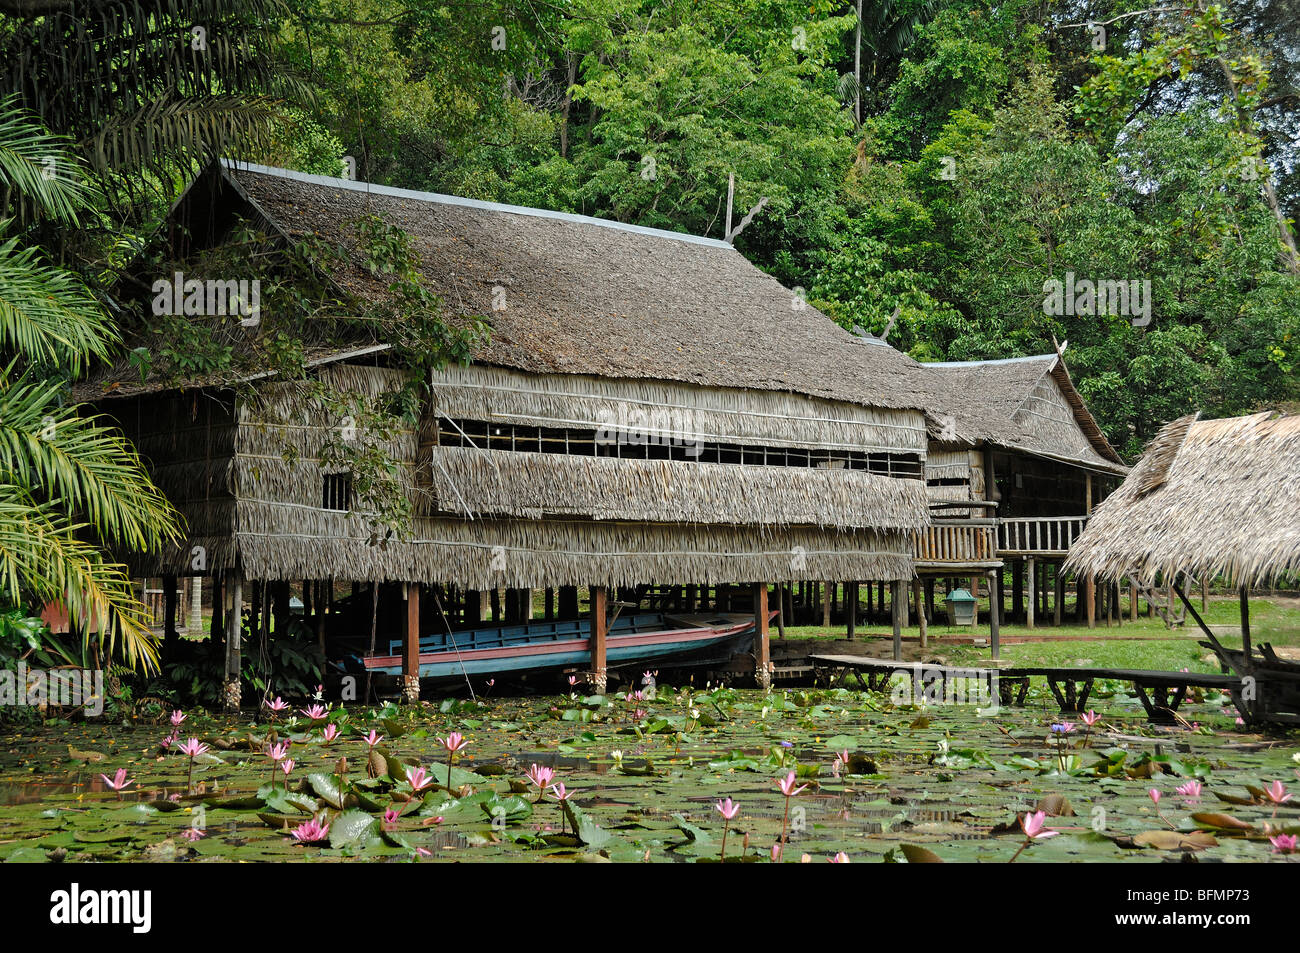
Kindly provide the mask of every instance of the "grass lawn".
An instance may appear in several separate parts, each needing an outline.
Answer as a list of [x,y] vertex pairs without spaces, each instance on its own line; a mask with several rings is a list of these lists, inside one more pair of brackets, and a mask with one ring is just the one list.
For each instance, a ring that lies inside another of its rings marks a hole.
[[[1218,662],[1205,661],[1209,653],[1198,644],[1203,635],[1190,617],[1184,626],[1170,631],[1159,618],[1149,619],[1143,614],[1137,622],[1107,628],[1100,620],[1096,630],[1072,624],[1058,627],[1002,625],[1002,657],[1021,665],[1114,667],[1219,672]],[[1270,642],[1277,648],[1300,646],[1300,599],[1251,599],[1251,626],[1253,642]],[[989,659],[989,646],[931,641],[930,652],[956,664]],[[1235,597],[1212,597],[1204,617],[1208,625],[1239,625],[1239,607]],[[787,639],[844,639],[844,626],[807,626],[787,626]],[[959,635],[972,630],[940,623],[929,627],[931,637]],[[889,632],[876,625],[859,629],[858,637],[889,638]],[[1029,636],[1051,640],[1009,644],[1008,637]],[[988,623],[983,620],[972,636],[988,640]],[[1240,636],[1219,637],[1227,647],[1240,647]],[[914,638],[920,633],[915,624],[903,633]],[[1199,600],[1192,600],[1199,612]],[[987,599],[983,611],[987,619]]]

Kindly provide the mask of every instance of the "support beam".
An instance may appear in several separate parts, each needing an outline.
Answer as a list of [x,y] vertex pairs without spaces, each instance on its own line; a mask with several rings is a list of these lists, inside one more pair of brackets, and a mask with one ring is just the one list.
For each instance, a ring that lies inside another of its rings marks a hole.
[[420,696],[419,671],[420,597],[421,586],[417,583],[404,586],[406,598],[406,616],[402,644],[402,696],[405,703],[418,703]]
[[771,673],[769,628],[768,585],[764,583],[757,583],[753,585],[755,620],[756,625],[754,653],[755,661],[755,677],[759,688],[765,691],[771,687]]
[[912,598],[917,618],[919,629],[919,639],[920,647],[923,651],[928,648],[928,624],[919,579],[913,579],[911,584]]
[[890,599],[893,636],[893,646],[894,658],[897,662],[902,660],[902,643],[901,634],[902,612],[902,582],[896,580],[891,583],[891,595]]
[[1085,605],[1088,629],[1096,628],[1096,582],[1094,574],[1088,572],[1084,578],[1084,591],[1082,595]]
[[1064,595],[1065,591],[1063,565],[1062,563],[1057,563],[1054,568],[1053,616],[1053,625],[1057,627],[1062,626]]
[[[858,603],[858,582],[844,583],[844,608],[846,632],[846,640],[854,641]],[[870,583],[868,583],[868,593],[870,594]]]
[[[992,607],[989,615],[990,621],[990,634],[991,658],[997,661],[1000,657],[1000,606]],[[993,582],[995,588],[1000,588],[1001,572],[997,570],[990,575],[994,577]]]
[[590,602],[591,618],[589,642],[594,686],[596,694],[603,695],[607,689],[607,606],[608,600],[606,588],[602,586],[592,586],[590,590]]
[[241,651],[242,633],[242,574],[237,570],[227,570],[227,588],[229,595],[230,609],[225,615],[226,645],[223,696],[223,707],[228,712],[237,712],[241,704],[241,681],[242,659]]
[[1249,589],[1245,584],[1239,588],[1240,608],[1240,618],[1243,652],[1244,664],[1247,673],[1254,669],[1252,654],[1249,601]]
[[822,626],[828,628],[831,624],[832,590],[834,583],[827,581],[821,584],[822,592]]
[[1037,604],[1037,585],[1036,560],[1032,557],[1026,560],[1027,570],[1028,591],[1026,601],[1026,627],[1032,630],[1035,626],[1035,612]]
[[179,635],[177,629],[177,618],[178,600],[177,577],[173,575],[163,575],[162,580],[164,599],[164,619],[163,623],[164,633],[162,660],[168,662],[175,659],[179,641]]
[[190,638],[199,638],[202,628],[202,613],[203,577],[199,575],[190,577],[190,597],[187,633]]

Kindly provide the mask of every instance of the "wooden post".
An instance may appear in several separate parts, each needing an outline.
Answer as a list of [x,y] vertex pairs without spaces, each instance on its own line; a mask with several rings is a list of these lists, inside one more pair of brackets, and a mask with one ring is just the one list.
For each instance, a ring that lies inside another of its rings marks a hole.
[[786,605],[784,585],[779,582],[776,585],[777,607],[777,615],[778,637],[783,640],[787,637],[785,632],[786,624]]
[[821,587],[822,589],[822,627],[828,627],[831,625],[832,589],[834,584],[830,582],[823,582]]
[[1239,587],[1240,609],[1240,616],[1242,640],[1244,671],[1249,673],[1253,668],[1249,605],[1249,589],[1245,584]]
[[1023,618],[1023,571],[1024,563],[1023,559],[1016,559],[1011,563],[1012,577],[1012,618],[1018,621]]
[[1202,604],[1201,608],[1202,614],[1208,611],[1209,580],[1208,576],[1203,575],[1201,582],[1201,600]]
[[197,638],[201,635],[202,625],[202,589],[203,577],[198,574],[190,578],[190,593],[189,616],[187,627],[187,633],[190,638]]
[[226,570],[230,600],[230,610],[225,616],[226,642],[223,698],[225,711],[237,713],[241,704],[241,679],[242,661],[241,652],[242,630],[242,575],[237,569]]
[[902,590],[902,582],[896,580],[891,583],[891,590],[890,595],[894,658],[897,662],[902,660],[902,640],[901,636],[902,602],[901,596]]
[[[846,632],[846,639],[850,641],[854,640],[858,602],[858,582],[844,583],[844,608]],[[870,582],[868,588],[870,592]]]
[[1054,626],[1059,627],[1063,624],[1064,583],[1063,563],[1057,563],[1054,568],[1053,620]]
[[212,593],[211,597],[212,611],[210,619],[210,639],[215,642],[224,642],[225,636],[225,614],[224,610],[225,594],[223,584],[223,574],[219,572],[213,572],[211,586]]
[[162,657],[163,662],[174,660],[179,642],[179,635],[177,629],[177,610],[178,602],[177,577],[173,574],[162,576],[162,583],[164,594],[164,637]]
[[915,608],[919,629],[920,649],[925,650],[928,646],[928,625],[921,590],[920,579],[912,579],[911,587],[913,603]]
[[[990,611],[990,635],[991,655],[992,659],[996,660],[1000,658],[1000,611]],[[1000,581],[1001,573],[1000,570],[990,574],[995,577],[995,583],[1000,589]]]
[[420,695],[419,673],[420,587],[418,583],[403,585],[406,604],[406,615],[402,643],[402,697],[404,702],[413,704],[418,703]]
[[1129,580],[1130,598],[1130,622],[1136,622],[1138,618],[1138,604],[1139,600],[1138,593],[1138,588],[1131,577]]
[[753,585],[755,620],[756,625],[754,654],[755,660],[755,677],[759,688],[765,691],[771,687],[771,674],[769,628],[768,587],[767,583],[757,583]]
[[1088,628],[1096,628],[1096,580],[1094,574],[1088,572],[1084,578],[1084,591],[1083,596],[1086,611]]
[[1026,626],[1032,630],[1035,625],[1035,612],[1037,600],[1036,573],[1036,560],[1032,557],[1026,560],[1028,587],[1026,602]]
[[1000,568],[991,572],[991,604],[990,611],[997,614],[999,623],[1001,623],[1004,612],[1004,586],[1002,569]]
[[596,694],[603,695],[607,689],[607,592],[604,586],[591,586],[590,591],[590,611],[591,617],[589,643],[594,685]]

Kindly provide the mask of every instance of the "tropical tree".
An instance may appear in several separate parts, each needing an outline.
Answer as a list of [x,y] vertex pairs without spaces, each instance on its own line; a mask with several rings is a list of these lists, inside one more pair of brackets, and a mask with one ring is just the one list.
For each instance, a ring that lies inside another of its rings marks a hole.
[[[95,360],[110,355],[116,332],[91,291],[78,276],[47,261],[36,249],[22,246],[18,237],[5,236],[13,217],[0,219],[0,602],[28,606],[60,601],[87,640],[97,640],[102,653],[146,670],[155,666],[157,655],[143,606],[136,600],[126,568],[105,555],[105,549],[148,551],[180,538],[175,513],[147,476],[133,447],[103,420],[64,402],[68,382]],[[0,103],[0,195],[19,198],[34,216],[73,229],[92,195],[77,176],[83,168],[64,139],[54,136],[7,101]]]

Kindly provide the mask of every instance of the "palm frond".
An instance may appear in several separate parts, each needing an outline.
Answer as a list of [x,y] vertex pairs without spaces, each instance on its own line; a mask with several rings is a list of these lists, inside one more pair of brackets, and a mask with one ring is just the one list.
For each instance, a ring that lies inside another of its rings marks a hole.
[[86,206],[90,196],[90,190],[84,180],[84,168],[81,161],[70,150],[71,143],[67,139],[53,134],[18,107],[15,96],[0,101],[0,191],[11,190],[29,202],[38,212],[63,222],[74,223],[77,210]]
[[129,665],[146,671],[157,670],[157,641],[150,631],[148,610],[136,599],[131,581],[124,566],[107,562],[97,549],[77,537],[78,525],[69,520],[56,501],[38,503],[19,487],[0,484],[0,598],[14,604],[60,602],[66,607],[70,618],[87,640],[97,639],[106,657],[119,656]]
[[0,243],[0,348],[31,363],[48,365],[77,373],[92,359],[106,357],[116,333],[93,295],[75,275],[42,262],[39,252],[33,248],[20,248],[16,237]]
[[79,514],[103,542],[135,551],[150,551],[180,538],[175,511],[148,477],[134,449],[121,434],[99,418],[79,415],[77,408],[58,406],[59,385],[54,382],[30,379],[30,375],[11,384],[0,375],[0,480],[27,489],[42,500],[60,498],[69,509]]

